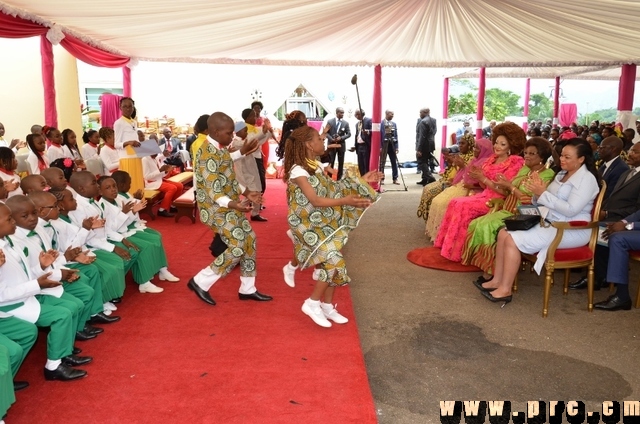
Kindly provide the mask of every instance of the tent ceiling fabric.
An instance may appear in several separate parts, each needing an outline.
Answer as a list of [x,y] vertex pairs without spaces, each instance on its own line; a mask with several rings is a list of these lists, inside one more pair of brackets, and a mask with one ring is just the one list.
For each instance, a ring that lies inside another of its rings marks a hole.
[[610,67],[627,63],[640,63],[640,43],[637,36],[640,25],[640,2],[636,0],[372,0],[233,0],[112,0],[108,1],[64,0],[8,0],[0,3],[1,10],[50,25],[55,23],[77,35],[109,50],[143,60],[294,65],[369,65],[460,68],[491,67],[525,67],[530,71],[553,74],[551,67]]

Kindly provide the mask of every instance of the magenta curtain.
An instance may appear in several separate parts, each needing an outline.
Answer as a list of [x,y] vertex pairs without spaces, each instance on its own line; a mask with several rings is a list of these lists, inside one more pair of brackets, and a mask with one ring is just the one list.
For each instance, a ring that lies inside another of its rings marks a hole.
[[[373,105],[372,112],[372,125],[371,138],[370,159],[369,170],[374,171],[379,170],[380,166],[381,144],[381,134],[380,127],[382,111],[381,112],[382,98],[381,75],[381,65],[377,64],[374,69]],[[372,188],[379,189],[378,183],[372,183]]]
[[103,94],[101,98],[101,126],[106,127],[113,128],[114,123],[121,115],[119,108],[119,103],[122,96],[111,94]]
[[125,97],[132,97],[131,90],[131,70],[128,66],[124,66],[122,67],[123,73],[123,93]]
[[618,111],[629,111],[633,110],[633,102],[635,89],[636,69],[636,64],[624,64],[622,67],[619,83]]
[[[53,49],[51,44],[46,37],[49,28],[37,23],[0,12],[0,38],[24,38],[41,36],[42,73],[44,93],[45,125],[57,127],[57,117]],[[105,67],[123,67],[123,84],[125,96],[130,96],[131,90],[131,77],[130,70],[125,65],[129,62],[130,58],[108,52],[85,43],[69,34],[65,34],[65,38],[59,43],[76,58],[94,66]],[[119,117],[119,111],[116,106],[118,115],[114,120]]]
[[576,122],[578,114],[577,109],[577,105],[573,103],[564,103],[560,105],[559,122],[560,126],[569,126],[573,123]]

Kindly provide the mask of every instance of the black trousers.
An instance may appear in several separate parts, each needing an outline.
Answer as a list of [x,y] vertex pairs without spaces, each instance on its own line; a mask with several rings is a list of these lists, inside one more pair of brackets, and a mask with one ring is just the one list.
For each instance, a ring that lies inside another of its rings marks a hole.
[[358,160],[358,166],[361,177],[369,171],[370,151],[370,147],[365,143],[358,143],[356,147],[357,156]]
[[344,160],[345,154],[345,146],[335,149],[328,149],[329,159],[329,163],[332,168],[334,168],[335,160],[337,155],[338,161],[338,170],[337,179],[341,179],[343,175]]
[[384,173],[384,169],[386,165],[387,154],[391,162],[392,170],[392,177],[395,182],[398,178],[398,163],[394,145],[390,140],[384,140],[382,146],[380,160],[380,171]]
[[418,167],[418,171],[422,173],[422,181],[433,181],[434,178],[430,169],[430,164],[431,152],[423,151],[420,157],[417,156]]
[[264,166],[263,158],[261,157],[259,158],[255,158],[261,183],[262,193],[264,193],[266,189],[266,172]]

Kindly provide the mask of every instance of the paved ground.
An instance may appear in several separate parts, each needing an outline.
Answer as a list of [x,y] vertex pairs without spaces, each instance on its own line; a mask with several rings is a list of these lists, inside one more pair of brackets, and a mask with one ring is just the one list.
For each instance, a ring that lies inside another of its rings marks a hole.
[[[359,228],[353,233],[345,250],[348,269],[353,281],[351,289],[370,382],[381,424],[439,423],[439,400],[512,400],[514,410],[524,410],[526,400],[584,400],[588,410],[599,411],[603,400],[640,400],[640,368],[636,363],[640,349],[638,323],[640,310],[613,312],[586,312],[586,292],[574,292],[562,297],[561,274],[557,274],[557,284],[552,290],[549,317],[542,319],[542,284],[538,275],[521,272],[520,289],[514,300],[504,308],[485,300],[471,282],[478,274],[444,272],[418,267],[405,260],[408,251],[427,244],[423,221],[415,215],[422,189],[414,169],[407,169],[404,174],[409,191],[389,192],[365,216]],[[637,288],[639,270],[634,266],[631,276],[633,297]],[[596,302],[607,297],[608,291],[596,292]]]

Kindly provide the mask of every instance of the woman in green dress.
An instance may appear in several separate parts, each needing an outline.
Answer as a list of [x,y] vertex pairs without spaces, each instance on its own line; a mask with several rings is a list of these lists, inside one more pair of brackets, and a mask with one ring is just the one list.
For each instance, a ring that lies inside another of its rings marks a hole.
[[447,162],[451,164],[444,172],[441,179],[428,184],[424,187],[419,207],[418,208],[417,215],[427,221],[430,207],[433,199],[444,190],[452,185],[456,175],[464,169],[469,162],[474,157],[475,139],[472,134],[468,133],[463,135],[459,143],[460,154],[448,154],[444,156]]
[[501,210],[482,216],[473,220],[468,229],[461,262],[466,265],[473,265],[478,267],[485,273],[476,280],[481,284],[492,279],[497,232],[504,226],[504,218],[513,215],[519,205],[531,203],[531,197],[532,193],[525,188],[525,184],[533,173],[537,173],[544,182],[548,183],[552,180],[555,173],[545,165],[552,152],[551,144],[542,137],[533,137],[526,142],[524,152],[525,164],[520,171],[512,181],[508,181],[503,176],[499,176],[496,182],[508,195],[505,200]]

